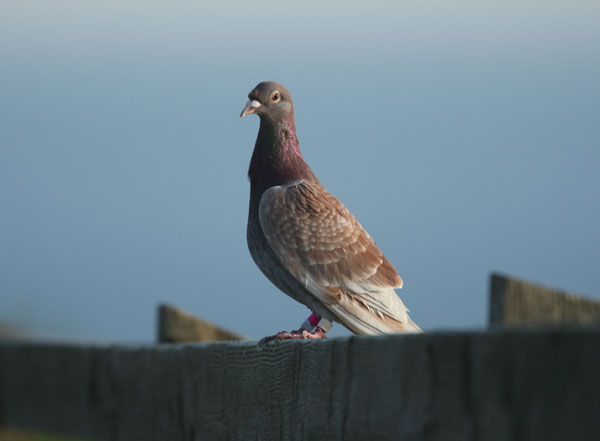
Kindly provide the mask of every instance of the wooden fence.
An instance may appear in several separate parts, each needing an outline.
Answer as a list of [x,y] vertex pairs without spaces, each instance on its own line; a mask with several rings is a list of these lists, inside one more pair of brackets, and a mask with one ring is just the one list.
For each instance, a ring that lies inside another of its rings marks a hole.
[[257,346],[255,342],[169,344],[141,346],[48,344],[10,341],[0,342],[0,426],[31,429],[99,441],[292,440],[336,440],[353,441],[376,440],[505,441],[600,440],[600,329],[594,326],[583,328],[506,329],[476,332],[436,332],[419,335],[338,338],[321,341],[299,341]]

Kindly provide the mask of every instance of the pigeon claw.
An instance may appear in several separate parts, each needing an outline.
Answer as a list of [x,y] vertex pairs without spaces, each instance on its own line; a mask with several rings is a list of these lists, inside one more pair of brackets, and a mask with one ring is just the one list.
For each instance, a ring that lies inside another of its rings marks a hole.
[[308,339],[322,339],[326,338],[326,333],[322,329],[317,327],[312,333],[304,329],[301,329],[289,332],[285,331],[282,331],[274,335],[265,337],[260,340],[258,344],[263,344],[271,342],[275,342],[287,340]]

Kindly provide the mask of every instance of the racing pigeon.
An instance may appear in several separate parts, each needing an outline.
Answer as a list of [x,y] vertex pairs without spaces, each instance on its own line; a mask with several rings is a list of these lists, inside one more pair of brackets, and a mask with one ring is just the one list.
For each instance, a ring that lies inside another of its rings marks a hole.
[[269,81],[259,83],[248,95],[249,100],[239,117],[255,113],[260,119],[260,125],[248,172],[251,187],[247,231],[247,240],[250,253],[257,266],[275,286],[291,297],[307,306],[313,312],[298,330],[290,332],[280,332],[261,341],[307,338],[324,338],[333,321],[340,323],[354,333],[366,335],[422,331],[407,314],[408,310],[394,290],[402,287],[403,282],[393,266],[380,251],[372,238],[345,206],[325,189],[304,159],[297,139],[292,98],[290,92],[280,83]]

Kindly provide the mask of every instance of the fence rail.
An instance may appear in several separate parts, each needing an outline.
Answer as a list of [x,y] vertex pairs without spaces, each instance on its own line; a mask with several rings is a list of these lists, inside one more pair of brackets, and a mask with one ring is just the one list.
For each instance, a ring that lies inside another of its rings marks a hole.
[[0,425],[27,428],[96,440],[126,441],[259,440],[446,440],[545,440],[597,440],[600,429],[600,329],[513,330],[376,337],[355,337],[306,342],[287,342],[259,347],[254,342],[143,346],[85,346],[6,342],[0,344]]

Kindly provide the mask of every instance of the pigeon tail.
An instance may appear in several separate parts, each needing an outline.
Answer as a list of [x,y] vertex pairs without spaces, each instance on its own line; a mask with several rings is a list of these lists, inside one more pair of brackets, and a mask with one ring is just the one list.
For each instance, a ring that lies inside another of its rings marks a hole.
[[408,324],[410,328],[409,332],[408,330],[407,332],[421,333],[425,333],[424,332],[409,316],[408,318]]
[[361,298],[346,292],[345,295],[339,296],[337,304],[329,304],[328,307],[337,317],[342,324],[354,333],[362,335],[375,335],[401,333],[423,333],[422,329],[409,317],[408,310],[399,298],[392,289],[397,300],[393,306],[393,310],[387,310],[383,311],[374,308],[372,304],[365,303]]

